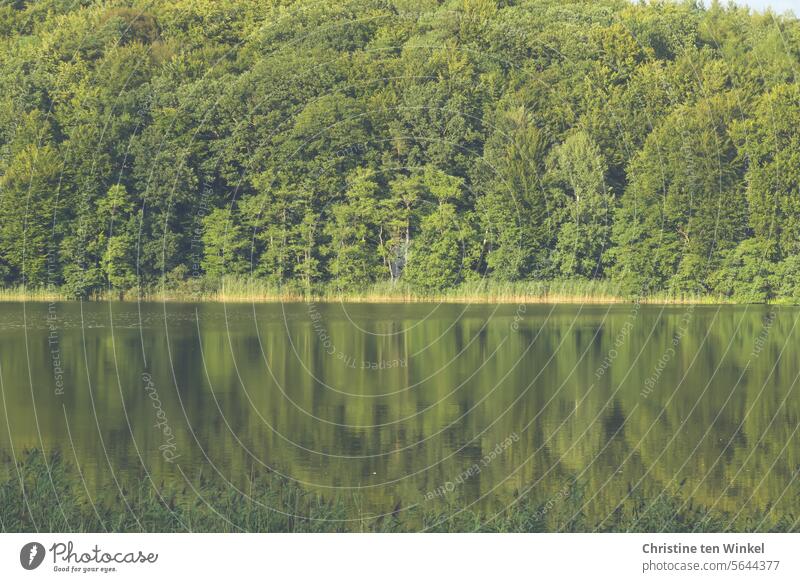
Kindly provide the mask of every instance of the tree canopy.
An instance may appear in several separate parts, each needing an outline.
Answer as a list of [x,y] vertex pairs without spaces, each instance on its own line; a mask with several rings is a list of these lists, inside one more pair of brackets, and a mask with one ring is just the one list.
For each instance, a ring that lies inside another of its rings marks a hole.
[[713,293],[748,302],[800,297],[800,96],[796,74],[800,60],[800,25],[795,17],[718,3],[609,0],[297,0],[40,0],[5,2],[0,7],[0,285],[57,286],[75,297],[198,278],[211,285],[225,275],[255,277],[295,291],[324,287],[355,291],[373,284],[404,282],[423,291],[437,291],[477,280],[611,279],[628,293]]

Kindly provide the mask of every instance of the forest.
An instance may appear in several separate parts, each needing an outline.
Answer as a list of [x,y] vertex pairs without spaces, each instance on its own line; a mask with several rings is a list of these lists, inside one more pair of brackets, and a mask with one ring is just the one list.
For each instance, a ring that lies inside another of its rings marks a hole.
[[54,289],[74,298],[157,289],[213,288],[229,277],[260,281],[277,289],[300,293],[324,289],[347,293],[380,285],[432,293],[479,283],[608,282],[628,297],[655,294],[714,296],[742,302],[800,301],[800,29],[797,18],[720,3],[608,0],[164,0],[4,0],[0,5],[0,288]]

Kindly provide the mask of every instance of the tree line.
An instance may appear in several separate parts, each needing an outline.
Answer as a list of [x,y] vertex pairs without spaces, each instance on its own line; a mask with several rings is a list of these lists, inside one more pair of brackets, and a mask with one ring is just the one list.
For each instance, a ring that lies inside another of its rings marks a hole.
[[212,286],[228,275],[256,278],[289,290],[334,289],[353,292],[377,284],[402,284],[430,293],[476,281],[611,280],[624,293],[717,294],[744,301],[800,297],[800,103],[796,73],[800,60],[800,27],[795,17],[717,3],[609,0],[348,0],[334,5],[316,0],[186,0],[164,1],[12,0],[0,6],[0,281],[5,286],[56,287],[75,297],[198,280]]

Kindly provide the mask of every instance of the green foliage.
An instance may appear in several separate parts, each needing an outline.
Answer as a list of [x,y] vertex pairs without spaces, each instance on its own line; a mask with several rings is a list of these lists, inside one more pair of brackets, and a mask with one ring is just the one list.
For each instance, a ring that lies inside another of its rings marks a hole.
[[780,297],[789,299],[795,301],[800,300],[800,255],[791,255],[775,266],[776,282],[776,294]]
[[777,241],[783,255],[788,256],[800,253],[800,131],[800,96],[797,85],[782,84],[758,99],[754,117],[739,123],[737,132],[743,153],[750,161],[746,177],[750,225],[756,235]]
[[550,214],[555,209],[555,199],[542,186],[543,164],[547,143],[541,131],[535,124],[532,114],[522,106],[499,114],[496,124],[484,147],[485,164],[478,165],[476,182],[480,183],[484,192],[477,200],[476,207],[487,248],[486,265],[492,276],[501,280],[510,281],[543,276],[550,266],[547,248],[551,246],[553,221]]
[[611,226],[611,198],[605,183],[606,168],[599,149],[585,132],[577,132],[553,150],[553,175],[562,188],[558,195],[564,200],[566,212],[558,234],[555,250],[555,262],[564,277],[596,277],[602,273],[602,258],[609,245]]
[[[431,293],[487,278],[500,282],[542,283],[557,279],[607,280],[625,293],[723,294],[746,301],[797,297],[796,257],[800,251],[800,92],[795,77],[800,51],[800,26],[794,17],[776,18],[721,4],[534,0],[511,2],[348,1],[343,3],[180,0],[173,2],[45,1],[4,3],[0,10],[0,281],[4,286],[55,287],[74,297],[156,288],[163,283],[217,285],[223,276],[250,273],[267,287],[307,292],[322,288],[356,291],[385,283]],[[756,276],[747,290],[732,278],[742,271]],[[761,268],[755,262],[759,245],[773,243]]]
[[61,168],[55,149],[51,144],[51,128],[45,116],[36,110],[24,117],[13,141],[9,144],[7,161],[0,163],[0,217],[0,253],[8,279],[33,287],[54,282],[48,274],[48,257],[52,258],[56,228],[55,219],[58,201],[58,180]]
[[425,508],[424,504],[399,512],[386,511],[385,515],[352,517],[360,500],[346,496],[325,496],[304,489],[288,479],[261,471],[248,475],[245,486],[233,488],[230,483],[198,475],[189,486],[178,487],[155,482],[146,474],[136,483],[123,483],[115,493],[88,498],[81,473],[58,455],[44,456],[37,450],[29,450],[14,461],[15,473],[0,481],[0,519],[4,532],[29,532],[35,530],[70,532],[350,532],[648,532],[656,531],[677,533],[739,531],[797,532],[797,521],[792,517],[739,519],[715,507],[687,504],[675,487],[663,490],[656,496],[634,489],[615,511],[603,518],[590,518],[587,513],[586,483],[573,481],[569,495],[557,501],[535,494],[535,487],[525,495],[518,496],[501,510],[482,510],[464,500],[456,499],[435,510]]
[[332,220],[328,226],[328,235],[331,241],[331,258],[329,267],[333,282],[339,289],[352,289],[374,282],[379,275],[379,257],[374,245],[380,219],[378,212],[378,185],[369,171],[356,171],[346,194],[346,201],[335,205],[332,212]]
[[465,234],[454,206],[448,203],[443,203],[422,220],[420,236],[413,241],[409,255],[409,262],[405,272],[405,277],[412,286],[424,292],[433,292],[456,286],[463,278],[462,268],[463,247]]
[[213,280],[219,279],[226,274],[242,274],[245,269],[244,256],[248,240],[241,230],[240,222],[236,221],[230,208],[215,209],[202,219],[203,231],[202,238],[204,254],[201,264],[203,269],[208,277]]
[[[714,273],[711,281],[713,289],[718,293],[732,297],[738,301],[750,303],[762,303],[774,297],[778,284],[775,275],[775,265],[774,260],[777,254],[775,242],[758,238],[746,239],[735,248],[726,252],[720,269]],[[787,264],[783,268],[788,271],[792,267]],[[785,284],[791,284],[789,279]]]
[[742,172],[735,148],[727,130],[732,106],[721,96],[695,104],[681,106],[664,120],[648,137],[643,147],[630,162],[628,172],[629,184],[623,195],[613,228],[615,248],[609,253],[615,278],[630,289],[655,290],[677,287],[677,291],[692,291],[703,287],[725,252],[744,239],[747,229],[746,204],[743,194]]

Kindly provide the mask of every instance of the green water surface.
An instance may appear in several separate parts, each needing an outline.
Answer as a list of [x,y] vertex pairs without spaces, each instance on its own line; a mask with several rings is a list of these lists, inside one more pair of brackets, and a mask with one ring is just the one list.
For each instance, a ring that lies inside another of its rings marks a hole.
[[675,492],[687,502],[738,515],[791,512],[798,495],[800,397],[799,308],[769,306],[501,305],[74,303],[0,303],[0,457],[5,475],[13,475],[12,459],[31,447],[57,452],[80,468],[87,496],[99,497],[147,474],[157,483],[191,483],[205,475],[238,487],[252,471],[269,468],[316,492],[349,500],[352,516],[456,504],[491,511],[529,494],[558,506],[579,482],[584,492],[580,509],[600,522],[638,492],[655,499],[664,492]]

